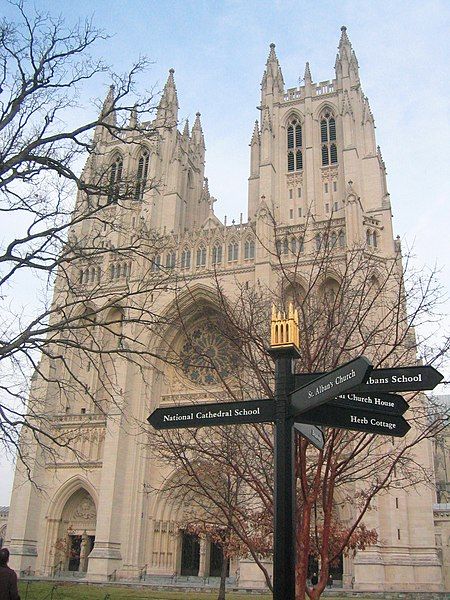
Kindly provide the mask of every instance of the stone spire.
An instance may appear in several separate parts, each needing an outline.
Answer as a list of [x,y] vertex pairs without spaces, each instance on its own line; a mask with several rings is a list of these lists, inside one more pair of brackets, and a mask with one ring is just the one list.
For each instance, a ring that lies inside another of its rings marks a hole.
[[309,62],[306,62],[304,76],[305,86],[306,84],[310,84],[312,83],[312,79]]
[[108,126],[112,128],[117,127],[117,120],[116,113],[114,109],[115,103],[115,86],[111,84],[99,115],[99,125],[96,126],[93,137],[93,142],[94,146],[99,143],[108,139],[110,132]]
[[128,127],[131,129],[137,128],[136,127],[138,123],[137,114],[137,110],[136,106],[134,106],[130,113],[130,117]]
[[259,125],[258,120],[256,120],[251,139],[250,146],[257,145],[261,144],[260,143],[260,136]]
[[309,62],[306,62],[304,76],[304,86],[305,97],[310,97],[312,94],[312,78],[310,69]]
[[102,110],[100,116],[103,123],[111,125],[116,125],[116,114],[114,110],[115,98],[115,85],[110,85],[108,93],[103,104]]
[[204,138],[200,119],[201,113],[197,111],[196,118],[194,124],[192,128],[191,137],[193,144],[198,146],[199,145],[204,147]]
[[189,138],[189,121],[190,120],[186,119],[183,131],[183,134],[182,134],[184,138]]
[[284,80],[278,59],[275,52],[275,45],[273,42],[270,46],[269,55],[266,64],[266,66],[261,84],[262,98],[262,104],[266,105],[266,96],[277,97],[283,94],[284,90]]
[[335,66],[337,79],[341,80],[347,77],[350,77],[350,84],[354,84],[359,83],[359,67],[357,59],[348,36],[346,26],[341,26],[341,35],[339,43]]
[[173,73],[174,75],[174,70],[172,67],[169,71],[169,75],[166,83],[163,92],[157,111],[157,119],[159,124],[164,126],[165,125],[171,127],[177,123],[179,107],[176,88]]

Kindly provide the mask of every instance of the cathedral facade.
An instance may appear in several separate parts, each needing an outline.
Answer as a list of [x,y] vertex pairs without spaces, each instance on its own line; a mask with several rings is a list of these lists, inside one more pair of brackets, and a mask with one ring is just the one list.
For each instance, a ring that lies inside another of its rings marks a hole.
[[[213,279],[220,273],[222,289],[232,297],[236,289],[262,284],[273,290],[280,282],[279,259],[288,262],[298,256],[300,273],[327,234],[338,252],[362,243],[373,256],[383,260],[399,253],[399,242],[393,238],[391,206],[383,160],[375,139],[374,118],[360,82],[358,60],[343,26],[332,80],[314,82],[307,62],[302,86],[287,89],[273,43],[270,48],[262,81],[260,113],[251,137],[247,221],[223,223],[217,218],[205,173],[205,143],[199,112],[192,127],[178,130],[178,101],[173,69],[169,74],[155,119],[132,145],[103,131],[96,131],[97,161],[106,163],[113,191],[127,172],[136,174],[128,208],[105,207],[122,226],[104,235],[108,243],[120,248],[123,236],[140,228],[159,233],[158,249],[152,253],[150,271],[169,271],[189,282],[189,292],[177,299],[177,308],[190,316],[185,325],[206,345],[214,346],[220,361],[220,342],[201,322],[203,307],[209,307]],[[180,528],[182,507],[167,501],[163,488],[171,467],[162,468],[150,460],[137,436],[129,433],[129,415],[142,424],[157,406],[210,400],[215,383],[204,368],[190,368],[189,361],[146,369],[146,380],[135,363],[118,358],[114,367],[121,411],[100,411],[82,394],[56,396],[37,376],[31,390],[42,400],[54,426],[60,431],[76,429],[77,461],[68,451],[50,462],[40,448],[34,448],[32,476],[37,485],[31,484],[19,466],[16,472],[7,532],[13,569],[49,576],[58,571],[79,571],[94,581],[105,581],[110,577],[139,579],[143,574],[163,576],[207,576],[216,574],[220,558],[217,546],[206,538],[196,540]],[[367,516],[368,524],[378,530],[378,544],[345,558],[338,576],[346,589],[442,591],[442,573],[433,524],[433,490],[423,485],[416,489],[397,489],[378,498],[376,509]],[[129,254],[77,263],[77,283],[86,289],[101,283],[113,296],[128,286],[137,286],[147,273],[142,257]],[[232,559],[229,573],[240,587],[264,587],[264,578],[253,561]],[[168,284],[152,298],[155,313],[169,315],[175,298]],[[180,331],[167,322],[164,335],[183,357],[189,350]],[[99,371],[80,365],[79,372],[89,389],[102,393]],[[78,239],[100,237],[96,224],[79,222],[70,233]],[[426,441],[420,446],[418,460],[432,471],[432,449]],[[83,173],[89,180],[98,164],[90,157]],[[129,339],[147,335],[136,325],[129,324]],[[314,230],[308,239],[304,236],[306,223]],[[161,345],[150,337],[145,343],[150,347]],[[270,213],[275,227],[267,222]]]

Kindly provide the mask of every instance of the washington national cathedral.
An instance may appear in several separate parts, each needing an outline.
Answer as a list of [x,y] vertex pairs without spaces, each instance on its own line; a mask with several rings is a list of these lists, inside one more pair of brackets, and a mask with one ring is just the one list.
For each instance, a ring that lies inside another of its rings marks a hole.
[[[76,219],[83,204],[83,191],[79,193],[69,237],[87,249],[55,283],[54,303],[86,293],[91,314],[96,314],[96,302],[107,302],[113,314],[121,314],[128,290],[141,302],[141,318],[111,318],[109,327],[89,329],[91,354],[81,356],[76,344],[67,343],[62,357],[45,353],[32,380],[30,401],[46,418],[55,433],[71,439],[71,444],[50,450],[36,445],[25,431],[21,439],[31,461],[32,485],[20,463],[16,469],[6,540],[14,569],[44,576],[72,572],[91,581],[190,578],[220,576],[223,551],[211,537],[186,530],[186,501],[164,489],[178,476],[170,461],[157,461],[141,437],[154,435],[145,420],[157,406],[202,403],[222,397],[219,384],[231,389],[243,369],[229,351],[229,342],[209,324],[213,312],[258,288],[260,301],[267,294],[267,328],[273,299],[280,290],[295,303],[310,295],[313,270],[317,288],[325,289],[322,313],[340,285],[341,268],[356,247],[372,267],[371,286],[389,264],[398,264],[400,241],[394,238],[385,164],[376,141],[373,113],[361,86],[358,61],[346,31],[342,26],[332,80],[315,82],[308,62],[300,87],[286,87],[274,43],[270,47],[261,83],[261,101],[254,126],[249,123],[248,217],[222,223],[214,213],[214,202],[205,173],[205,140],[199,112],[191,128],[186,120],[179,129],[179,103],[172,68],[152,120],[144,124],[140,114],[132,114],[129,134],[114,135],[108,127],[97,127],[83,176],[88,183],[101,171],[107,174],[109,189],[97,218]],[[381,591],[385,590],[444,591],[445,551],[437,546],[433,513],[435,494],[432,486],[421,483],[414,487],[392,486],[375,498],[363,522],[378,533],[376,542],[333,563],[333,579],[345,589]],[[228,576],[237,588],[264,588],[267,584],[261,569],[250,556],[230,556]],[[103,356],[102,365],[95,365],[96,351],[118,335],[122,350],[135,343],[150,350],[151,359],[127,358],[125,351]],[[432,442],[425,440],[415,448],[415,463],[433,474]],[[216,360],[217,376],[205,362],[189,360],[194,341]],[[323,274],[317,258],[325,244],[333,257]],[[145,328],[152,315],[159,320],[158,335]],[[342,521],[351,517],[352,505],[340,502]],[[414,341],[409,337],[408,361],[416,361]],[[177,360],[163,360],[168,347],[175,349]],[[270,554],[260,560],[271,576]],[[102,109],[107,112],[114,93],[111,89]],[[135,252],[131,250],[136,239],[146,239]],[[127,181],[127,198],[117,200]],[[241,398],[256,397],[256,386]],[[56,385],[66,380],[69,371],[73,385]],[[82,332],[62,332],[68,340]],[[141,294],[145,282],[152,282],[147,293]],[[283,278],[287,272],[293,274],[288,286]],[[363,337],[366,321],[358,329]]]

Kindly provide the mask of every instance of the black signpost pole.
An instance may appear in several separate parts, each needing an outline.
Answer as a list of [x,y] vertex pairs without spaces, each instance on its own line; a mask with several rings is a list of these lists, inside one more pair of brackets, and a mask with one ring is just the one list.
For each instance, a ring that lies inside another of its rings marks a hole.
[[295,480],[293,472],[294,465],[293,454],[294,450],[293,439],[293,420],[289,415],[289,408],[290,404],[289,395],[294,390],[294,378],[292,364],[293,359],[298,357],[297,351],[294,347],[276,348],[272,347],[269,351],[275,361],[275,462],[274,485],[274,545],[273,568],[273,600],[286,600],[295,598],[295,555],[296,551],[295,536]]

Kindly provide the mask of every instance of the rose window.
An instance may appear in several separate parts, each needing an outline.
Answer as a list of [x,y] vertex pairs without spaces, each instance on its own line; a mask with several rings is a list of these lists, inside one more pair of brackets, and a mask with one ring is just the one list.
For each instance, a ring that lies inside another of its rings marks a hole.
[[185,341],[180,350],[181,366],[184,374],[193,382],[200,385],[212,385],[232,375],[237,368],[238,364],[237,358],[229,342],[218,332],[211,328],[214,326],[203,325],[194,328],[190,333],[189,340]]

